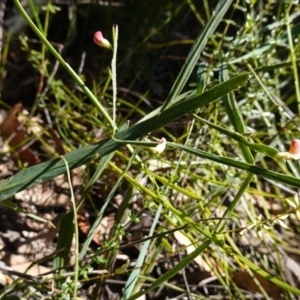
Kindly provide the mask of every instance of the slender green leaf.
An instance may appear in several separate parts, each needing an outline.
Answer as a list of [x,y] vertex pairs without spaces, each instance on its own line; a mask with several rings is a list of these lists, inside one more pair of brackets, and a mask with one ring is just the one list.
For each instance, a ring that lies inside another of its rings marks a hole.
[[182,90],[187,82],[197,63],[198,63],[199,57],[205,46],[208,40],[214,32],[217,27],[223,18],[226,12],[230,6],[233,0],[221,0],[216,7],[214,13],[205,26],[200,34],[197,38],[195,42],[188,55],[187,59],[175,81],[168,96],[161,109],[162,112],[173,104],[172,103]]
[[[135,125],[123,131],[118,132],[115,136],[115,139],[111,138],[106,139],[96,144],[83,147],[65,155],[70,170],[78,167],[90,161],[97,155],[104,156],[116,150],[125,144],[116,140],[135,140],[142,137],[147,134],[164,126],[177,119],[183,115],[191,111],[215,101],[233,90],[238,88],[246,83],[248,79],[248,74],[242,74],[222,83],[217,85],[201,95],[192,97],[171,107],[160,114]],[[16,193],[22,190],[30,187],[36,184],[53,178],[62,174],[66,171],[66,167],[63,161],[58,158],[21,171],[7,180],[0,182],[0,201],[12,196]]]
[[2,204],[10,208],[15,211],[17,211],[26,215],[26,216],[35,220],[42,223],[47,223],[51,225],[51,226],[55,228],[55,227],[52,222],[51,222],[33,214],[28,212],[11,201],[9,200],[5,200],[1,202],[3,203]]
[[96,230],[100,223],[104,214],[106,208],[109,203],[115,192],[119,186],[120,182],[123,180],[123,176],[124,176],[130,167],[140,148],[138,147],[137,146],[129,162],[122,175],[120,175],[118,179],[113,188],[111,188],[110,192],[102,206],[90,230],[89,231],[87,238],[84,243],[81,250],[79,255],[79,259],[82,259],[85,255],[88,248],[89,247]]
[[[277,156],[279,152],[278,150],[266,145],[262,144],[258,144],[249,142],[244,136],[236,132],[234,132],[212,123],[196,115],[194,115],[194,117],[209,125],[211,127],[225,134],[233,139],[237,141],[241,144],[257,151],[265,154],[271,157],[277,157]],[[250,160],[251,163],[255,162],[252,160]]]
[[[244,133],[245,131],[245,127],[242,116],[239,111],[233,93],[228,93],[224,102],[225,109],[229,119],[234,128],[236,132],[240,133]],[[239,146],[241,150],[242,154],[244,158],[248,163],[253,164],[254,160],[254,159],[250,150],[247,146],[239,142]],[[221,82],[227,81],[228,79],[228,66],[227,64],[223,62],[221,66],[220,77]]]
[[86,85],[81,78],[62,57],[55,49],[47,39],[42,31],[41,32],[33,22],[18,0],[14,0],[15,5],[19,12],[23,17],[38,37],[44,44],[48,49],[53,56],[58,60],[61,65],[70,76],[79,86],[89,98],[101,113],[102,115],[113,128],[113,122],[110,117],[106,110],[95,96]]
[[211,242],[210,240],[206,240],[202,245],[198,247],[191,253],[182,259],[177,265],[167,272],[159,277],[155,282],[153,282],[151,286],[144,291],[141,291],[126,299],[131,300],[132,300],[136,299],[141,296],[148,293],[149,292],[158,287],[163,283],[167,281],[171,278],[177,274],[183,269],[194,259],[198,256],[208,247]]
[[223,164],[247,171],[259,176],[285,184],[299,188],[300,188],[300,179],[298,178],[282,174],[262,168],[240,161],[228,158],[222,157],[212,154],[195,149],[190,147],[181,145],[174,143],[168,143],[168,145],[181,150],[186,151],[200,157],[214,161],[218,163]]
[[[127,280],[122,298],[122,300],[124,300],[128,299],[134,289],[140,273],[140,268],[143,264],[147,255],[149,254],[149,248],[151,240],[147,240],[143,245],[143,246],[138,257],[136,264],[136,268],[132,271]],[[153,237],[155,230],[156,227],[160,217],[162,209],[162,205],[159,205],[158,209],[156,211],[155,217],[152,223],[149,234],[149,237]]]
[[74,228],[73,221],[74,216],[73,212],[68,212],[67,214],[63,214],[61,218],[58,238],[56,250],[57,250],[57,253],[53,261],[53,268],[55,269],[59,269],[60,274],[61,273],[65,272],[67,267],[69,263],[69,254],[72,242],[74,232]]

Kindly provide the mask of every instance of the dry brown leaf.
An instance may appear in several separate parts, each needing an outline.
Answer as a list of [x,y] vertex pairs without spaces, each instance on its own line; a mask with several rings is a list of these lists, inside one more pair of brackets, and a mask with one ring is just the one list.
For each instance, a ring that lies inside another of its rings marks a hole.
[[0,284],[4,286],[12,284],[14,280],[7,274],[5,274],[0,271]]
[[[23,204],[23,208],[27,208],[32,205],[36,206],[51,207],[60,207],[64,206],[67,210],[70,204],[71,206],[70,195],[70,189],[69,184],[65,175],[64,174],[57,177],[50,181],[44,182],[22,191],[15,194],[15,199],[22,201]],[[74,190],[74,194],[76,203],[80,200],[81,196],[81,191],[77,187],[81,185],[81,175],[84,170],[83,168],[78,168],[72,171],[72,185]]]
[[112,213],[107,216],[103,217],[95,233],[95,235],[93,238],[94,241],[98,241],[98,243],[102,244],[103,240],[103,236],[104,237],[107,239],[109,238],[109,234],[111,230],[114,225],[115,221],[115,213]]
[[78,214],[77,217],[77,221],[79,230],[84,234],[87,235],[89,231],[91,226],[90,225],[86,217],[82,215]]
[[[35,186],[26,190],[19,192],[15,195],[15,199],[20,200],[27,204],[28,205],[36,205],[46,207],[58,207],[63,206],[67,207],[70,203],[70,196],[66,194],[62,193],[56,192],[54,188],[50,186],[46,183],[44,185],[44,183]],[[26,206],[24,203],[24,207],[26,208]]]
[[[33,262],[28,260],[22,255],[11,255],[10,258],[10,264],[9,264],[15,271],[20,272],[25,272],[27,269],[32,263]],[[44,273],[51,272],[51,269],[41,265],[35,264],[28,270],[27,274],[34,276],[38,276]]]
[[[245,289],[245,290],[253,292],[257,292],[260,293],[260,292],[259,288],[252,278],[249,273],[241,271],[237,272],[233,275],[233,280],[239,288]],[[283,295],[283,290],[279,287],[273,283],[258,274],[254,273],[256,278],[269,296],[275,300],[280,300],[284,298]]]
[[[115,217],[115,213],[110,214],[110,215],[103,217],[99,225],[94,234],[93,239],[94,242],[99,245],[102,245],[104,235],[107,239],[108,237],[111,229],[114,224]],[[87,218],[84,216],[78,213],[77,218],[78,222],[78,226],[81,231],[82,232],[87,235],[91,227],[89,222]]]
[[21,146],[23,141],[27,138],[27,133],[22,127],[16,115],[21,111],[22,107],[22,103],[17,103],[12,107],[7,116],[3,122],[1,126],[1,133],[2,137],[8,140],[10,147],[14,148],[16,154],[20,159],[23,163],[27,163],[30,165],[34,165],[39,163],[40,161],[39,159],[28,146],[25,145]]
[[50,133],[52,137],[54,142],[55,142],[55,148],[58,154],[61,155],[61,156],[66,154],[65,150],[64,149],[62,141],[59,135],[56,130],[50,127],[49,130]]

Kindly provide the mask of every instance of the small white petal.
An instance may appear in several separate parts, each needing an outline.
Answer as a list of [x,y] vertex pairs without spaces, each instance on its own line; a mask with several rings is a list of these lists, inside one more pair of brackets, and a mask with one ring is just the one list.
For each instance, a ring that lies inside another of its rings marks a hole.
[[153,149],[155,153],[159,153],[159,154],[163,152],[164,151],[166,146],[166,142],[167,142],[165,138],[161,138],[156,147]]

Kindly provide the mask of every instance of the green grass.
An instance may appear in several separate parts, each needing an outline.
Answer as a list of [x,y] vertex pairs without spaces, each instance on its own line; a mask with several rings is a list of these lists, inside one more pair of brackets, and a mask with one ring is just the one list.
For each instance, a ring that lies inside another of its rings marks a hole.
[[[290,280],[289,272],[295,272],[285,258],[299,257],[298,237],[300,217],[298,195],[300,184],[298,161],[285,161],[276,156],[280,152],[287,151],[292,140],[299,137],[300,93],[298,75],[299,52],[298,40],[300,27],[296,20],[300,8],[291,1],[286,4],[275,1],[221,1],[215,6],[205,0],[200,8],[191,0],[182,1],[178,7],[170,1],[162,4],[155,0],[149,12],[143,4],[136,6],[148,16],[143,19],[138,15],[134,18],[127,5],[117,27],[113,27],[113,7],[105,8],[112,33],[108,29],[104,35],[114,46],[114,51],[96,46],[86,55],[90,55],[96,72],[79,72],[67,62],[68,54],[62,51],[47,38],[54,7],[49,6],[41,20],[30,18],[16,0],[16,5],[39,42],[33,46],[31,39],[24,36],[19,39],[31,65],[39,73],[39,84],[29,117],[24,116],[29,128],[33,117],[40,111],[50,116],[49,123],[40,127],[39,142],[49,149],[51,156],[41,156],[44,163],[22,169],[13,176],[0,182],[0,201],[15,210],[10,200],[16,193],[85,165],[85,172],[81,173],[82,193],[76,203],[71,183],[72,207],[71,212],[63,214],[58,232],[56,250],[48,260],[53,272],[44,276],[42,282],[35,285],[36,299],[85,299],[105,299],[105,285],[117,278],[123,281],[118,290],[121,299],[136,299],[144,294],[151,299],[161,299],[170,293],[184,294],[192,299],[208,299],[212,296],[226,295],[231,299],[247,299],[249,293],[259,292],[265,299],[293,299],[300,294],[299,283]],[[215,278],[212,285],[196,289],[188,282],[179,286],[178,281],[190,272],[188,267],[198,268]],[[98,227],[107,216],[108,207],[114,207],[115,219],[108,236],[98,249],[92,242]],[[89,233],[82,238],[78,232],[77,214],[84,206],[93,217]],[[1,298],[23,287],[27,291],[31,283],[18,280],[1,290]],[[62,159],[51,143],[51,127],[57,131],[66,153]],[[134,224],[145,224],[145,213],[152,221],[137,239],[129,239]],[[151,151],[161,137],[168,139],[164,153],[156,154]],[[101,206],[92,196],[92,190],[102,182]],[[53,283],[56,291],[47,296],[44,290],[49,288],[49,283]],[[115,263],[123,252],[128,255],[128,261]],[[78,7],[78,14],[93,14],[89,9]],[[163,65],[162,80],[154,69],[159,65]],[[163,100],[157,101],[159,92],[155,91],[155,87],[162,87]],[[156,270],[162,266],[161,262],[169,263],[160,275]],[[116,194],[122,195],[122,202],[117,205],[115,201]],[[69,256],[75,253],[74,265],[69,265]],[[242,282],[254,282],[251,288]],[[137,254],[132,250],[136,245],[139,250]],[[6,64],[2,63],[0,70],[5,70]],[[27,215],[42,221],[37,215]],[[137,41],[134,31],[142,38]],[[153,12],[159,12],[159,17],[154,17]],[[177,56],[178,61],[167,61]],[[272,205],[280,208],[277,212]]]

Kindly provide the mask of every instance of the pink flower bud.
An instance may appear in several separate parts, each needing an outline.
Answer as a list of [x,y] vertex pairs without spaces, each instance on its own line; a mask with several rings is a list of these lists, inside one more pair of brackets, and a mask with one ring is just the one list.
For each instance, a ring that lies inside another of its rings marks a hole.
[[112,49],[112,46],[108,40],[104,38],[101,31],[97,31],[94,35],[94,41],[97,45],[110,49]]
[[294,160],[299,160],[300,158],[300,140],[298,139],[294,139],[291,144],[288,152],[281,152],[277,154],[277,156],[278,158]]
[[288,152],[290,153],[293,158],[293,159],[298,160],[296,159],[300,159],[300,140],[298,139],[294,139],[291,144]]

